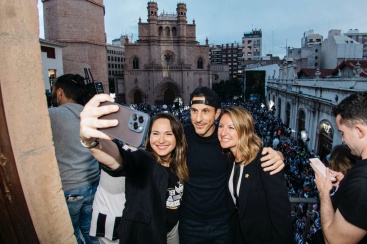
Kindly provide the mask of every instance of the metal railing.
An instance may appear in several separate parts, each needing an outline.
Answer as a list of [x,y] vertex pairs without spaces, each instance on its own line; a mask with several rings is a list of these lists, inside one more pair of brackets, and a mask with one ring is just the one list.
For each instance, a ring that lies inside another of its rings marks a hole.
[[313,220],[315,216],[314,217],[313,205],[315,204],[319,204],[319,199],[317,198],[298,198],[290,197],[291,209],[291,217],[294,228],[294,234],[296,233],[297,229],[296,225],[297,215],[297,208],[300,203],[306,204],[307,206],[306,215],[305,213],[306,219],[306,225],[302,233],[302,238],[304,244],[307,237],[307,234],[310,228],[311,219],[312,220]]

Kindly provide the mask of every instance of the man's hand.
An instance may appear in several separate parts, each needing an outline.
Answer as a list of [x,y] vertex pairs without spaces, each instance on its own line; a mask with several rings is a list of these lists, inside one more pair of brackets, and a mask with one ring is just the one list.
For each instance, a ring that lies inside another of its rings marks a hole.
[[[332,188],[332,183],[330,177],[324,177],[322,173],[311,163],[310,165],[313,169],[315,173],[315,183],[317,188],[319,192],[320,198],[324,197],[329,198],[330,198],[330,191]],[[326,175],[328,176],[330,175],[330,171],[328,167],[324,170],[326,171]]]
[[264,171],[270,171],[270,176],[279,172],[283,169],[285,165],[283,161],[284,159],[283,154],[280,152],[273,149],[269,147],[265,147],[264,149],[263,147],[262,155],[264,155],[261,159],[262,163],[263,162],[261,165],[264,169]]

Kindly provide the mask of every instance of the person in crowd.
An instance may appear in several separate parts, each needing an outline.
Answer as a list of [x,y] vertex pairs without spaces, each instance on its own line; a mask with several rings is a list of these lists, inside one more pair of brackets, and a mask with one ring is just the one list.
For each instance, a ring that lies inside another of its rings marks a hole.
[[334,147],[330,155],[329,164],[330,169],[334,171],[342,173],[344,175],[347,173],[350,168],[354,165],[357,160],[360,160],[360,157],[353,155],[349,147],[345,144],[341,144]]
[[261,162],[263,143],[260,137],[255,134],[254,129],[254,121],[252,116],[246,109],[239,107],[225,108],[219,121],[218,130],[218,137],[221,146],[229,157],[234,159],[228,185],[232,199],[229,203],[230,210],[238,214],[239,220],[239,232],[236,236],[236,243],[292,243],[293,239],[291,216],[291,209],[287,191],[286,181],[283,170],[274,176],[270,175],[261,168]]
[[[100,244],[115,244],[119,243],[118,234],[118,228],[126,200],[125,193],[125,176],[117,177],[113,177],[108,174],[102,170],[101,173],[100,180],[95,196],[93,203],[93,211],[90,231],[90,235],[98,238]],[[126,150],[135,150],[137,149],[126,144],[121,143],[120,141],[115,141]]]
[[[191,123],[184,127],[188,145],[187,156],[187,164],[190,175],[189,181],[185,185],[185,191],[182,202],[179,228],[180,240],[180,244],[203,243],[232,243],[234,236],[234,232],[230,225],[230,214],[227,204],[227,195],[228,187],[227,173],[231,166],[227,158],[223,153],[218,139],[216,121],[221,113],[221,105],[219,97],[216,92],[207,87],[198,87],[192,93],[190,99],[190,107]],[[271,148],[264,148],[262,151],[263,156],[261,159],[265,171],[273,171],[269,174],[274,174],[281,171],[284,166],[282,154],[275,151]]]
[[103,169],[101,172],[100,180],[95,196],[93,204],[93,211],[90,231],[90,235],[98,238],[100,244],[115,244],[119,243],[118,234],[118,225],[119,225],[126,200],[125,193],[125,177],[113,177],[108,174]]
[[184,182],[188,180],[188,171],[186,163],[186,152],[187,146],[183,127],[179,120],[171,113],[159,113],[153,117],[149,129],[146,142],[146,150],[139,149],[133,152],[123,149],[112,141],[110,137],[97,129],[104,128],[117,125],[118,121],[97,119],[101,116],[119,110],[117,105],[99,106],[101,102],[114,100],[106,94],[99,94],[92,98],[81,113],[80,136],[83,143],[88,146],[93,155],[101,164],[102,169],[112,176],[125,176],[126,196],[126,201],[119,227],[119,237],[120,243],[178,243],[178,225],[183,187]]
[[[319,192],[321,224],[325,243],[367,243],[367,194],[366,190],[367,188],[367,92],[359,92],[351,95],[342,100],[338,105],[333,108],[333,113],[336,117],[336,122],[338,129],[342,135],[342,141],[351,149],[351,153],[363,159],[357,161],[347,173],[341,182],[339,175],[334,175],[340,184],[331,201],[330,194],[332,187],[332,183],[329,177],[324,177],[314,166],[315,176],[315,182]],[[325,173],[329,176],[330,170],[326,167]]]
[[99,179],[99,166],[97,161],[86,148],[81,145],[79,140],[80,116],[83,107],[80,103],[84,102],[87,91],[85,87],[84,78],[77,74],[66,74],[59,77],[53,85],[52,90],[52,99],[54,107],[49,108],[49,112],[56,157],[60,173],[62,185],[67,205],[73,226],[75,235],[78,243],[83,243],[79,232],[81,232],[86,243],[98,243],[97,238],[90,237],[89,233],[92,214],[92,206]]

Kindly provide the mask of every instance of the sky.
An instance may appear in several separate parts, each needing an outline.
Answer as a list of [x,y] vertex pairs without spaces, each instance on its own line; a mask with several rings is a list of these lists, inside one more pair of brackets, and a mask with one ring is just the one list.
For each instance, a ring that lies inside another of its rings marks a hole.
[[[351,29],[359,29],[359,33],[367,33],[367,0],[311,0],[307,1],[293,0],[280,0],[276,1],[266,0],[188,0],[154,0],[158,5],[158,13],[176,13],[177,3],[186,3],[187,11],[187,23],[192,24],[195,19],[197,40],[203,46],[207,37],[210,44],[242,43],[242,37],[245,32],[250,32],[254,29],[261,29],[263,37],[263,55],[270,54],[283,58],[286,53],[286,47],[295,48],[301,47],[301,39],[305,31],[313,30],[315,34],[319,34],[326,38],[330,29],[339,29],[344,33]],[[104,0],[105,10],[105,29],[108,43],[122,35],[128,34],[133,36],[133,41],[138,40],[138,22],[140,17],[142,22],[147,23],[147,0]],[[38,6],[40,18],[40,37],[44,39],[43,28],[43,18],[42,1],[38,0]]]

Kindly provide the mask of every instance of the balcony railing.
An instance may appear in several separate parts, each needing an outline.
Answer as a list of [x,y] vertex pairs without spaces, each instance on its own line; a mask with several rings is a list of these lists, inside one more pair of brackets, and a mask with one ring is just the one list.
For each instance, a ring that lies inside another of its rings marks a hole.
[[299,204],[302,204],[306,205],[306,213],[302,213],[304,214],[302,215],[306,217],[306,224],[304,229],[302,232],[302,237],[303,243],[306,243],[307,234],[310,228],[311,222],[312,220],[312,223],[315,217],[314,215],[313,207],[314,203],[319,205],[319,199],[317,198],[296,198],[290,197],[291,207],[291,217],[294,228],[294,237],[298,229],[297,228],[296,224],[297,216],[297,211]]

